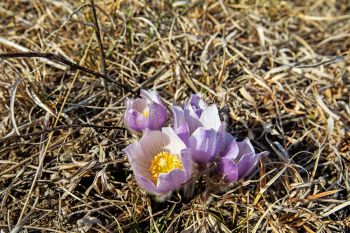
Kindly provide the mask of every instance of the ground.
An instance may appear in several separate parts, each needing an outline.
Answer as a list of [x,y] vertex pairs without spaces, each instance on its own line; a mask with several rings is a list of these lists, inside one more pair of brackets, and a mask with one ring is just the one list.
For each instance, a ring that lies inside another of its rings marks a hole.
[[[4,232],[14,231],[79,232],[332,232],[350,232],[350,185],[349,181],[350,141],[350,0],[279,1],[273,0],[144,1],[138,0],[70,1],[48,0],[1,0],[0,8],[0,228]],[[184,200],[175,192],[169,201],[158,203],[137,186],[127,159],[122,149],[135,139],[126,129],[123,120],[125,98],[138,97],[140,89],[156,89],[168,103],[180,103],[187,100],[191,93],[200,93],[208,103],[217,103],[222,119],[227,122],[228,130],[239,139],[249,137],[258,151],[266,150],[270,153],[262,158],[255,173],[220,193],[203,199],[204,179],[197,183],[195,195],[189,200]]]

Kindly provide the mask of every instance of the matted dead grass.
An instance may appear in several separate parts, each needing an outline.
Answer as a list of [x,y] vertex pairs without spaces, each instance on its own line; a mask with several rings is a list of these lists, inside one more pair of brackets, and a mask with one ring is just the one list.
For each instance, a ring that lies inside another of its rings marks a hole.
[[[20,1],[2,0],[0,4],[0,109],[0,191],[1,197],[0,228],[4,232],[34,231],[73,232],[333,232],[350,232],[350,185],[349,181],[350,141],[350,2],[346,0],[280,1],[225,1],[130,1],[96,0],[96,19],[93,14],[91,1],[27,0]],[[124,98],[137,96],[141,88],[156,88],[169,103],[185,101],[192,92],[201,92],[207,102],[218,103],[223,117],[229,124],[229,130],[240,138],[249,137],[258,149],[271,152],[260,161],[259,170],[248,179],[233,185],[228,191],[211,197],[209,201],[203,201],[202,194],[205,184],[198,182],[195,197],[187,202],[175,193],[169,202],[157,203],[137,186],[122,149],[132,141],[132,137],[123,127]],[[97,18],[100,33],[95,31]],[[105,49],[101,54],[100,45]]]

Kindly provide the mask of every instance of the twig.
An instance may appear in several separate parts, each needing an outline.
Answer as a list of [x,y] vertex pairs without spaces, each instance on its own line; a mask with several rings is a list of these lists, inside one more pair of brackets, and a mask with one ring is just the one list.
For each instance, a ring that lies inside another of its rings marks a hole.
[[[18,51],[25,53],[29,53],[33,52],[29,49],[14,42],[1,37],[0,38],[0,44],[3,44],[9,47],[13,48]],[[56,68],[57,69],[64,70],[65,72],[66,68],[64,65],[63,65],[56,63],[58,62],[53,62],[47,59],[39,58],[39,61],[43,62],[43,63],[51,66]]]
[[0,59],[19,58],[44,58],[53,61],[57,63],[61,63],[70,66],[71,69],[83,71],[84,72],[93,75],[97,77],[102,78],[114,83],[123,88],[127,90],[131,89],[130,88],[114,80],[110,77],[104,74],[99,73],[94,71],[90,69],[79,65],[70,61],[63,57],[63,56],[50,53],[45,53],[31,52],[25,53],[17,52],[15,53],[4,53],[0,54]]
[[344,57],[340,56],[337,56],[333,58],[325,61],[319,62],[314,64],[302,65],[297,63],[295,64],[285,64],[286,66],[294,68],[312,68],[323,65],[326,65],[339,62],[344,61]]
[[[95,5],[94,0],[90,0],[90,2],[92,10],[93,15],[95,32],[97,41],[98,42],[99,50],[100,55],[101,63],[100,67],[102,72],[106,77],[107,75],[105,57],[105,55],[101,38],[101,35],[97,17]],[[102,80],[102,84],[104,87],[106,94],[107,100],[109,100],[108,87],[108,82],[104,80]]]
[[0,139],[0,143],[7,141],[13,138],[26,138],[38,135],[40,135],[43,133],[47,133],[64,129],[73,128],[87,128],[106,129],[115,129],[125,131],[127,131],[127,129],[123,127],[117,126],[109,126],[90,124],[68,124],[66,125],[62,125],[55,127],[51,128],[47,128],[43,130],[25,134],[12,135],[7,137],[1,138]]

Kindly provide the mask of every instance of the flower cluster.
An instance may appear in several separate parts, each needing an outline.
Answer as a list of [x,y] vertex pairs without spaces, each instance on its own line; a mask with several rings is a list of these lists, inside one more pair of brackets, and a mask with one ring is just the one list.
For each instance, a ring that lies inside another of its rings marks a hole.
[[236,181],[249,175],[256,166],[262,153],[256,153],[248,138],[240,142],[225,130],[225,125],[220,119],[219,113],[216,105],[207,105],[198,94],[193,94],[187,103],[182,106],[171,106],[170,109],[173,117],[172,126],[165,127],[169,120],[169,115],[166,107],[159,94],[154,91],[141,90],[141,98],[126,101],[127,107],[124,118],[126,126],[132,131],[143,136],[140,140],[127,146],[124,150],[127,155],[138,184],[148,192],[161,198],[168,196],[175,190],[182,188],[187,184],[192,183],[200,176],[204,174],[215,179],[219,179],[225,185]]

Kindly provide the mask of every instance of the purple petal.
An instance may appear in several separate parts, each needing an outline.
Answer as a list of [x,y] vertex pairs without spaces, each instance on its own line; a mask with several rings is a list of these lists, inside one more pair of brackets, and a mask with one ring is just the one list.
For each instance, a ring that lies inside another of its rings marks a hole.
[[192,106],[194,110],[198,117],[200,117],[204,109],[205,107],[206,109],[206,105],[205,103],[202,99],[198,94],[192,94],[188,102],[188,104]]
[[236,141],[236,137],[233,136],[229,133],[225,131],[224,132],[224,141],[226,142],[224,142],[227,147],[230,143],[231,144],[232,141]]
[[158,178],[157,189],[158,192],[161,193],[166,193],[170,191],[176,190],[176,189],[180,188],[183,183],[186,182],[187,177],[185,171],[181,169],[175,169],[167,173],[161,173]]
[[163,127],[166,122],[168,118],[168,116],[167,109],[162,105],[155,103],[149,105],[149,112],[148,123],[147,128],[153,130],[159,130]]
[[163,126],[162,131],[169,139],[169,142],[164,148],[170,152],[171,154],[180,155],[182,150],[187,147],[186,146],[185,143],[179,138],[171,127],[164,127]]
[[249,139],[247,138],[241,142],[237,142],[238,148],[239,148],[239,152],[238,159],[240,159],[243,155],[253,153],[255,153],[254,147],[252,145]]
[[250,174],[256,167],[259,161],[260,157],[266,154],[268,152],[260,152],[262,153],[254,154],[253,156],[250,167],[246,172],[244,175],[245,176],[251,175]]
[[185,116],[184,111],[181,107],[177,106],[172,106],[171,109],[174,119],[174,128],[175,130],[180,127],[185,123]]
[[204,164],[213,161],[222,149],[222,138],[220,134],[216,131],[212,129],[207,130],[202,127],[200,127],[192,134],[189,141],[190,143],[191,154],[193,159],[196,163]]
[[238,170],[237,166],[233,160],[229,158],[221,158],[219,162],[217,171],[219,175],[224,175],[224,177],[225,181],[230,182],[234,182],[238,180]]
[[232,160],[235,160],[237,157],[239,153],[239,149],[236,141],[234,139],[225,149],[227,150],[224,152],[222,157],[228,158]]
[[199,104],[201,100],[201,97],[197,94],[192,94],[190,97],[190,98],[188,102],[189,104],[195,106],[199,108]]
[[158,192],[156,187],[154,183],[149,179],[141,175],[136,175],[135,173],[135,178],[138,184],[148,192],[150,193],[157,194]]
[[251,154],[246,154],[242,156],[242,158],[238,161],[237,166],[239,178],[242,178],[248,175],[248,173],[254,169],[254,164],[256,164],[259,158],[259,157],[254,154],[255,153],[249,153]]
[[131,99],[127,98],[126,101],[127,110],[132,109],[138,112],[142,112],[147,106],[147,101],[145,99],[139,98],[135,99]]
[[203,111],[203,109],[200,109],[194,108],[194,112],[196,113],[198,117],[200,117]]
[[145,154],[141,147],[140,143],[136,142],[127,146],[124,150],[128,157],[129,162],[131,166],[131,168],[136,176],[140,175],[148,178],[151,179],[152,177],[149,171],[149,167],[151,166],[151,162],[153,158],[153,156],[151,155]]
[[124,117],[125,125],[130,129],[137,132],[141,133],[142,131],[146,129],[148,123],[148,119],[145,117],[139,112],[132,109],[128,110],[127,110]]
[[185,120],[188,125],[190,133],[191,134],[198,128],[202,126],[203,126],[199,119],[199,118],[193,109],[192,106],[187,106],[184,110],[184,112]]
[[192,176],[192,175],[194,172],[195,168],[195,164],[192,158],[190,150],[186,148],[182,150],[180,155],[182,163],[186,173],[187,179],[188,181]]
[[181,139],[186,145],[187,146],[189,146],[189,136],[190,138],[189,132],[189,128],[187,123],[185,121],[185,123],[176,129],[175,128],[175,132]]
[[202,124],[206,129],[210,129],[219,130],[219,127],[220,129],[222,123],[221,122],[217,107],[216,106],[215,104],[212,105],[204,109],[203,113],[201,114],[200,121]]
[[160,131],[145,130],[143,135],[139,143],[141,147],[144,154],[153,157],[163,151],[164,151],[164,147],[170,143],[170,140],[168,136]]
[[138,98],[134,100],[130,99],[126,99],[126,104],[127,108],[125,112],[124,119],[125,125],[131,130],[141,133],[147,126],[148,119],[141,114],[141,113],[147,106],[146,100]]
[[150,162],[153,158],[153,156],[149,154],[145,154],[139,142],[135,142],[127,146],[124,150],[125,153],[127,154],[129,162],[132,163],[135,161],[143,160],[141,161],[144,163]]

